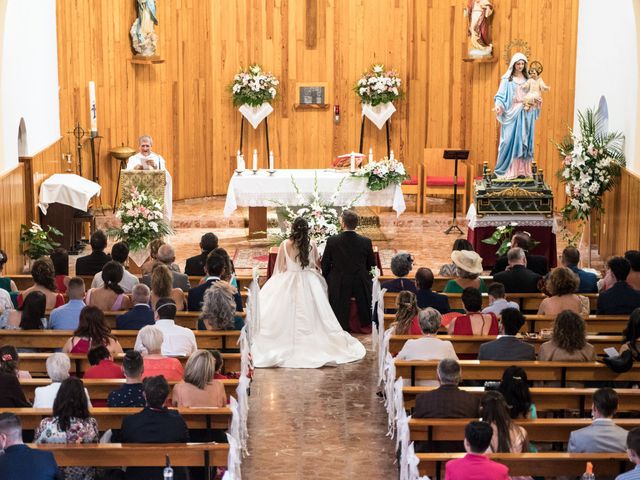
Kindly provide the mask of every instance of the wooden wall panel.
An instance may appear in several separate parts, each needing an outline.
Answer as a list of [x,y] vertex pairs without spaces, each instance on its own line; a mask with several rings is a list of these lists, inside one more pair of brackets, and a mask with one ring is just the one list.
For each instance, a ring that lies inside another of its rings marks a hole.
[[[116,164],[108,155],[109,148],[123,143],[134,147],[139,134],[151,133],[155,140],[154,149],[165,156],[175,181],[174,199],[225,193],[239,141],[240,115],[232,106],[227,86],[238,68],[256,61],[281,79],[280,96],[269,119],[270,139],[278,167],[313,168],[326,166],[335,155],[357,149],[361,122],[360,106],[351,88],[361,73],[375,61],[398,70],[404,81],[405,96],[391,122],[392,147],[413,173],[425,147],[459,146],[471,150],[472,173],[485,161],[494,166],[498,140],[498,126],[491,108],[499,80],[506,66],[501,57],[505,44],[514,37],[529,41],[533,58],[543,62],[543,77],[553,90],[545,96],[542,115],[536,126],[536,157],[556,191],[557,203],[563,204],[564,196],[553,175],[560,161],[550,140],[562,138],[573,118],[573,108],[578,0],[502,0],[497,3],[492,27],[497,63],[473,64],[461,62],[466,46],[465,0],[164,0],[158,3],[160,54],[166,61],[158,65],[132,65],[128,30],[136,15],[132,0],[57,0],[61,115],[62,129],[70,129],[76,120],[88,125],[88,81],[96,81],[99,130],[104,137],[100,162],[101,179],[106,201],[111,201],[117,175]],[[341,122],[334,125],[332,110],[295,110],[298,83],[327,82],[326,103],[341,105]],[[263,125],[256,130],[245,129],[245,154],[258,148],[262,165],[267,165]],[[384,131],[366,122],[364,149],[372,147],[377,158],[386,152]]]
[[624,169],[618,186],[613,191],[606,193],[604,203],[605,213],[600,217],[599,248],[600,255],[604,260],[613,255],[621,255],[628,250],[640,250],[640,213],[638,209],[640,202],[640,176]]
[[0,190],[2,193],[2,197],[0,201],[0,247],[7,253],[8,261],[4,268],[4,274],[21,273],[22,263],[22,256],[20,252],[19,242],[20,232],[20,225],[27,222],[26,216],[24,171],[25,169],[23,164],[19,164],[13,169],[0,176]]

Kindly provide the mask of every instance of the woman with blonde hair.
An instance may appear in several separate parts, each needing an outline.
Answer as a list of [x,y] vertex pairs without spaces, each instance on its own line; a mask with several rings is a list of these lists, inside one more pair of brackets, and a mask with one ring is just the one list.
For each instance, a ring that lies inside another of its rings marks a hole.
[[183,311],[186,307],[186,302],[184,292],[179,288],[173,288],[173,277],[169,268],[164,264],[156,264],[153,268],[151,275],[151,304],[154,311],[157,301],[161,298],[170,298],[175,302],[177,311]]
[[580,283],[579,277],[573,272],[567,268],[563,267],[558,267],[550,273],[546,282],[546,290],[550,296],[542,301],[539,307],[537,314],[555,316],[565,310],[570,310],[582,316],[587,316],[590,312],[590,303],[587,297],[576,294]]
[[397,297],[397,309],[395,323],[395,335],[422,335],[422,330],[419,323],[418,314],[419,310],[417,304],[417,299],[415,293],[408,291],[400,291]]
[[162,331],[156,325],[147,325],[140,330],[137,336],[134,349],[142,354],[144,367],[142,379],[159,375],[163,375],[167,381],[174,381],[183,379],[184,370],[179,359],[165,356],[161,352],[164,336]]
[[172,405],[176,407],[225,407],[227,403],[227,399],[223,382],[214,379],[216,372],[216,362],[214,357],[208,350],[198,350],[190,356],[185,368],[184,379],[174,387],[172,395]]

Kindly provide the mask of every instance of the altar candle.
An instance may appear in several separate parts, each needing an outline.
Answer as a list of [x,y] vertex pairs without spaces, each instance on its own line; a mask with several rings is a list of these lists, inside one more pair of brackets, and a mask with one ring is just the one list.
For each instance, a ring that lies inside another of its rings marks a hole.
[[373,150],[371,147],[369,150],[368,158],[368,162],[371,163],[373,162]]
[[252,161],[252,169],[255,171],[259,170],[258,169],[258,156],[257,149],[254,149]]
[[97,117],[96,102],[95,89],[95,85],[94,81],[90,81],[89,84],[90,108],[90,129],[92,133],[97,133],[98,129],[97,128]]
[[273,151],[270,151],[269,156],[269,170],[272,171],[274,170],[274,156]]
[[237,159],[237,169],[239,172],[244,171],[245,167],[244,164],[244,160],[240,151],[239,149],[237,152],[236,161]]
[[355,172],[355,154],[352,152],[350,156],[350,172]]
[[390,150],[390,158],[388,159],[393,160],[395,159],[394,155],[394,151],[392,150]]

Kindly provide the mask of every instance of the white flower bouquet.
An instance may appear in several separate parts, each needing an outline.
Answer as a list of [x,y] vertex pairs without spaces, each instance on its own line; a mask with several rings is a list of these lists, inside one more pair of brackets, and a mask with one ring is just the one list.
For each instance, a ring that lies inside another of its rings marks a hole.
[[270,103],[276,98],[279,82],[273,74],[269,73],[265,73],[259,65],[255,64],[245,70],[241,70],[234,76],[234,80],[230,87],[233,99],[234,106],[248,105],[252,107],[256,107],[260,106],[264,103]]
[[401,97],[402,93],[400,89],[401,81],[397,72],[393,70],[385,71],[383,64],[375,64],[366,72],[364,72],[361,78],[357,82],[353,89],[360,98],[363,104],[370,104],[374,107],[378,105],[388,103]]
[[107,232],[118,240],[126,243],[131,251],[145,250],[152,240],[159,239],[171,233],[171,229],[164,219],[162,208],[159,201],[142,188],[133,186],[127,194],[128,200],[122,202],[116,213],[116,217],[121,220],[121,228],[111,229]]
[[605,192],[611,190],[616,184],[625,163],[623,149],[624,135],[620,132],[609,132],[603,131],[603,121],[598,112],[588,108],[585,112],[578,112],[578,117],[580,132],[576,135],[570,128],[568,137],[556,146],[562,158],[562,167],[558,173],[559,178],[565,183],[565,190],[569,201],[562,211],[564,219],[586,221],[593,210],[604,211],[602,197]]
[[409,178],[402,162],[384,157],[382,160],[370,162],[356,172],[356,176],[367,177],[367,187],[373,191],[383,190],[392,184],[401,184],[405,179]]

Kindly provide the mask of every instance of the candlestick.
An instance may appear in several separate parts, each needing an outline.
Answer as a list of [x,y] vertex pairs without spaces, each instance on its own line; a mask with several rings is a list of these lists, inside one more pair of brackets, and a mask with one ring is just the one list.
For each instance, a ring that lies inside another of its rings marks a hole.
[[254,149],[252,161],[252,169],[254,172],[258,170],[258,156],[257,149]]
[[350,171],[351,173],[355,172],[355,154],[352,152],[350,156]]
[[98,132],[97,124],[97,115],[96,102],[95,85],[94,81],[89,81],[90,113],[90,129],[93,137]]
[[368,161],[369,163],[373,162],[373,150],[370,146],[368,157]]
[[272,171],[274,170],[274,156],[273,151],[270,151],[269,156],[269,170]]

